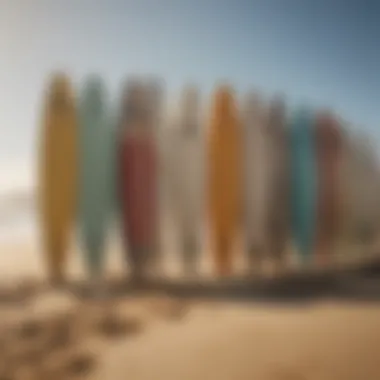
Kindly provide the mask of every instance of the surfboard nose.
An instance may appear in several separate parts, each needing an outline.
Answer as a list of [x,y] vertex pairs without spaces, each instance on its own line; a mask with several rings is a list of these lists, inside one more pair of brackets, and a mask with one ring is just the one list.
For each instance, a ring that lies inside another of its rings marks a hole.
[[223,84],[225,85],[221,85],[217,88],[214,100],[214,115],[225,116],[223,115],[230,114],[234,105],[234,92],[231,86],[227,84]]
[[56,116],[65,114],[66,111],[73,106],[74,93],[71,81],[68,75],[62,72],[51,73],[50,79],[46,88],[45,93],[45,105],[44,103],[45,111],[50,115],[55,114]]
[[97,74],[89,74],[84,80],[84,88],[85,92],[90,93],[96,94],[103,93],[105,89],[104,83],[101,76]]
[[[253,91],[252,91],[247,94],[246,95],[243,101],[243,112],[245,116],[246,121],[248,121],[253,120],[258,118],[262,119],[265,115],[265,107],[264,102],[262,98],[257,92]],[[252,123],[248,122],[247,123],[248,125],[252,125]],[[261,123],[260,124],[261,126],[265,126]]]
[[144,101],[146,97],[143,84],[142,81],[141,81],[137,79],[133,79],[135,80],[130,80],[125,83],[123,88],[123,92],[122,101],[124,106],[128,108],[133,107],[135,107],[142,104]]
[[297,141],[310,140],[312,135],[314,134],[315,120],[315,116],[313,110],[305,106],[301,106],[295,110],[292,116],[291,125],[293,139],[295,138]]
[[149,103],[151,107],[153,113],[156,114],[160,108],[160,107],[162,103],[164,91],[164,85],[163,81],[158,78],[152,78],[147,81],[147,85],[146,87],[149,94]]
[[51,73],[48,87],[50,94],[56,97],[57,96],[66,96],[71,95],[72,90],[71,87],[71,82],[68,75],[64,72],[58,71],[58,72]]
[[245,109],[248,110],[257,108],[261,106],[263,102],[261,96],[255,91],[250,91],[250,92],[246,94],[244,102]]
[[285,98],[283,95],[279,94],[273,98],[270,104],[270,111],[271,119],[273,122],[280,121],[284,120],[286,115],[286,103]]
[[105,91],[105,87],[102,79],[100,75],[95,74],[91,74],[85,78],[82,91],[81,99],[86,110],[90,110],[95,113],[98,113],[103,110],[104,104]]
[[182,94],[181,109],[181,115],[180,120],[181,128],[186,131],[194,131],[198,128],[197,122],[198,124],[199,108],[199,93],[197,88],[192,85],[188,85],[190,86],[185,87]]
[[183,91],[182,98],[182,106],[183,110],[186,115],[191,115],[193,111],[196,111],[198,107],[199,103],[199,93],[197,87],[193,85],[188,85],[190,86],[185,87]]
[[268,130],[275,135],[280,136],[284,136],[285,130],[287,126],[286,119],[287,115],[286,114],[286,106],[285,99],[282,95],[278,95],[272,99],[268,108],[268,123],[267,121]]
[[323,145],[325,149],[337,149],[340,144],[341,137],[340,136],[340,125],[339,121],[331,111],[325,111],[318,114],[316,118],[317,132],[317,140],[323,139],[324,143]]
[[294,112],[293,118],[294,122],[294,126],[297,128],[303,128],[308,125],[308,122],[310,122],[312,118],[312,111],[309,107],[305,106],[299,106]]
[[133,79],[125,82],[122,92],[121,109],[122,107],[121,113],[124,119],[134,120],[137,121],[138,119],[145,120],[149,112],[147,107],[148,103],[148,95],[147,90],[142,81],[137,79]]

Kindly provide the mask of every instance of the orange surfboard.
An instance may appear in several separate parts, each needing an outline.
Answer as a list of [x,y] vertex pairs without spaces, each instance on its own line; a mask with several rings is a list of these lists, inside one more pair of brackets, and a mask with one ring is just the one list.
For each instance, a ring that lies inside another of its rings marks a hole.
[[241,133],[237,109],[232,90],[227,86],[221,86],[216,92],[213,102],[210,124],[208,146],[208,191],[210,234],[211,246],[217,273],[222,276],[231,274],[233,269],[233,248],[237,235],[241,211],[241,172],[242,168]]

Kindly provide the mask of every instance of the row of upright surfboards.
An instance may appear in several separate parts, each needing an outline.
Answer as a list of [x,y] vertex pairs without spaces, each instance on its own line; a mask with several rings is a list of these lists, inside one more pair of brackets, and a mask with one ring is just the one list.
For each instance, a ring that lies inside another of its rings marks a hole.
[[281,97],[266,105],[257,94],[248,95],[240,107],[230,86],[221,86],[215,91],[207,117],[201,117],[199,93],[191,87],[184,91],[183,102],[175,119],[167,126],[162,117],[162,90],[156,83],[136,80],[126,82],[116,110],[109,106],[105,84],[100,77],[93,75],[88,77],[77,95],[67,75],[60,73],[53,76],[47,90],[41,134],[39,192],[43,247],[49,275],[53,281],[62,281],[65,276],[65,265],[70,234],[74,227],[79,230],[84,257],[91,277],[102,276],[107,238],[111,219],[115,216],[119,218],[122,235],[134,279],[140,279],[157,266],[162,250],[159,243],[161,190],[166,196],[181,244],[178,255],[182,255],[185,271],[195,272],[199,258],[202,232],[205,219],[215,270],[220,275],[230,275],[232,270],[233,247],[238,235],[242,230],[249,264],[254,269],[264,257],[271,257],[279,263],[283,260],[287,242],[292,238],[301,258],[327,257],[333,243],[338,221],[338,174],[342,143],[340,124],[331,113],[315,113],[307,108],[301,108],[288,115]]

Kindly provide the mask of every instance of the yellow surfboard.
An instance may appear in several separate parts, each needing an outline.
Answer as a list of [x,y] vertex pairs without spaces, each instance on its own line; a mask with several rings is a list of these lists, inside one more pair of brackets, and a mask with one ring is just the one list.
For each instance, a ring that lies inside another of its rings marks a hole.
[[69,80],[66,75],[60,73],[54,75],[47,90],[43,115],[40,153],[39,188],[39,201],[41,222],[42,244],[49,277],[53,282],[62,282],[64,278],[64,269],[71,230],[74,223],[76,204],[77,165],[77,121],[73,91]]
[[210,123],[208,147],[208,184],[210,235],[215,265],[218,275],[224,276],[232,273],[233,265],[233,248],[237,234],[237,229],[240,218],[242,197],[241,190],[241,172],[242,168],[241,133],[237,109],[232,90],[227,86],[221,86],[215,93]]

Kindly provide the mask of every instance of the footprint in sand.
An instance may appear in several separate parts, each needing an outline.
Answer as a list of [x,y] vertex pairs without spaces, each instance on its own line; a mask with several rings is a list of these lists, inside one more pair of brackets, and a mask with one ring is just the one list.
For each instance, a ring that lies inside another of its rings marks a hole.
[[[95,358],[85,353],[70,353],[71,349],[80,341],[91,335],[100,335],[109,339],[115,339],[140,334],[144,329],[144,320],[135,316],[123,316],[112,306],[102,307],[103,311],[100,311],[100,318],[93,319],[94,313],[83,309],[68,313],[59,313],[47,319],[29,318],[13,327],[3,355],[5,365],[2,367],[0,362],[0,380],[37,380],[52,379],[56,380],[65,379],[84,379],[90,374],[96,365]],[[170,314],[172,319],[178,319],[178,314],[182,313],[182,305],[176,304]]]
[[[16,371],[21,371],[22,375],[20,375],[22,378],[29,379],[29,373],[40,372],[43,364],[56,352],[63,351],[68,348],[73,344],[73,337],[70,330],[72,322],[67,314],[47,320],[29,319],[16,327],[9,342],[6,350],[7,362],[7,374]],[[55,378],[51,377],[46,374],[41,374],[36,378]]]
[[189,305],[182,301],[175,301],[177,302],[173,302],[173,303],[168,314],[168,318],[171,320],[178,321],[182,321],[188,314],[190,310],[190,309]]
[[18,293],[17,294],[17,289],[10,288],[6,287],[0,289],[0,303],[6,305],[12,305],[17,304],[17,306],[20,302],[20,297]]
[[165,299],[160,299],[152,302],[150,308],[153,312],[166,319],[170,321],[181,321],[186,317],[190,310],[189,304],[181,300]]
[[97,327],[97,331],[103,336],[110,338],[118,338],[127,336],[136,335],[143,331],[143,323],[140,319],[131,317],[123,319],[116,315],[112,313],[105,315],[100,321]]
[[6,286],[0,288],[0,303],[20,306],[24,306],[26,302],[30,300],[36,293],[38,289],[38,283],[34,280],[25,280],[14,286]]
[[94,357],[88,354],[84,353],[75,353],[67,359],[62,368],[62,374],[69,379],[80,379],[84,378],[90,374],[95,368],[97,363]]
[[21,301],[27,301],[31,299],[32,297],[36,296],[40,287],[40,283],[35,279],[25,279],[17,285],[16,289],[16,293]]
[[49,335],[47,341],[46,348],[53,351],[65,349],[70,346],[74,344],[78,341],[80,337],[75,334],[76,330],[76,321],[73,315],[69,314],[65,314],[52,319],[49,323]]
[[[59,361],[55,360],[52,364],[49,359],[39,368],[29,373],[34,376],[32,380],[69,380],[67,379],[77,380],[88,379],[95,368],[97,363],[94,357],[85,353],[78,352],[76,353],[72,353],[61,356]],[[25,379],[30,379],[26,377]]]
[[44,331],[46,326],[44,321],[31,319],[23,322],[20,325],[16,330],[16,339],[18,339],[22,341],[28,341],[35,340],[43,335],[45,331]]
[[[44,345],[44,340],[29,341],[27,340],[20,340],[16,339],[10,340],[5,355],[5,371],[7,374],[14,373],[17,379],[21,376],[21,378],[28,379],[27,374],[36,371],[46,358],[46,351]],[[23,375],[19,375],[20,372]]]
[[[90,304],[89,309],[83,314],[87,314],[87,327],[90,330],[88,334],[95,335],[99,335],[108,339],[115,339],[140,334],[144,329],[144,321],[137,316],[129,316],[123,315],[123,310],[119,308],[120,304],[114,300],[109,300],[93,304]],[[96,318],[92,317],[96,314]]]

